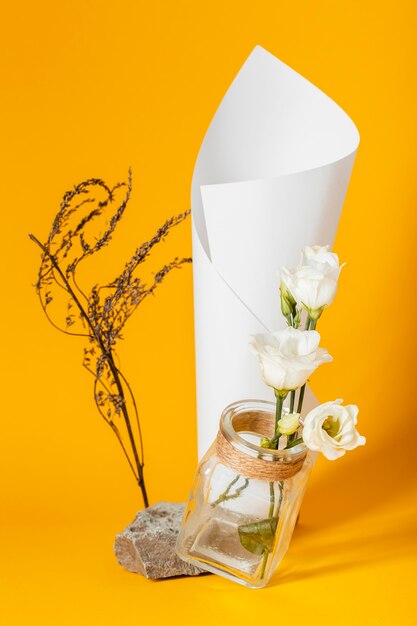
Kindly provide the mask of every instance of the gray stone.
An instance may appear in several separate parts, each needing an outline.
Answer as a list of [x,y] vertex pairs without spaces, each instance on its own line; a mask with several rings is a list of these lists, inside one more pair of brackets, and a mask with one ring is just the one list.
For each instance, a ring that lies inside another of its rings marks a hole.
[[134,521],[126,527],[126,529],[116,536],[114,549],[119,565],[132,572],[139,573],[150,579],[158,579],[176,576],[195,576],[205,572],[181,560],[175,553],[175,544],[181,525],[182,518],[185,508],[185,503],[176,503],[160,502],[138,513]]

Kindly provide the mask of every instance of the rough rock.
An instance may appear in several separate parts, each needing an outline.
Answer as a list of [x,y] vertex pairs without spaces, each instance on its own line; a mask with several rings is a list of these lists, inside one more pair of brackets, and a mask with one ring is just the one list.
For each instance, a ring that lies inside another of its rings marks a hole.
[[205,572],[181,560],[175,553],[175,545],[185,507],[184,503],[176,503],[160,502],[138,513],[134,521],[126,527],[126,529],[116,536],[114,548],[115,554],[120,565],[131,572],[139,573],[150,579],[158,579],[179,576],[195,576]]

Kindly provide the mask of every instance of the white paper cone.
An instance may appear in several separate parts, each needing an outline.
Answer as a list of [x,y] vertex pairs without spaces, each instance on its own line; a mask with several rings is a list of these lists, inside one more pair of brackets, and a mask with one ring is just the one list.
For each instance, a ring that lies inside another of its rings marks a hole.
[[[250,334],[284,328],[286,324],[280,312],[279,285],[279,268],[283,265],[296,266],[302,246],[333,244],[359,140],[358,130],[348,116],[329,98],[309,82],[262,48],[256,47],[243,66],[223,99],[203,141],[194,170],[192,189],[193,258],[199,456],[203,454],[216,435],[220,414],[227,404],[242,399],[274,399],[273,392],[262,382],[258,364],[248,345]],[[306,395],[305,408],[310,408],[317,402],[311,392]]]

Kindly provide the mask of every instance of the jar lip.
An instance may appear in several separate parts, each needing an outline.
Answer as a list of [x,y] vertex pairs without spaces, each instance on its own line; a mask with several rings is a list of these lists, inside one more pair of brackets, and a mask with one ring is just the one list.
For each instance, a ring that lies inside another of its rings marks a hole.
[[[236,431],[233,425],[234,418],[242,414],[250,412],[259,413],[265,413],[275,416],[275,405],[273,402],[262,400],[247,399],[234,402],[225,407],[221,415],[220,422],[220,431],[229,443],[238,450],[253,457],[258,458],[260,454],[263,459],[268,461],[287,460],[288,462],[297,461],[300,457],[305,456],[308,449],[305,443],[301,443],[288,449],[283,449],[275,450],[264,448],[253,443],[242,437],[240,433]],[[288,409],[284,408],[287,413]]]

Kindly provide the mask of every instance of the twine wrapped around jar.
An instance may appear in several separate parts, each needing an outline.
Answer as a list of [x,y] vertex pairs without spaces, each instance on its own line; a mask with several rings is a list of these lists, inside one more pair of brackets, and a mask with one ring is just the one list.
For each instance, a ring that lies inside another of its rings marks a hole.
[[[269,455],[269,459],[253,456],[241,450],[227,439],[221,423],[216,440],[216,449],[218,457],[224,465],[229,467],[239,474],[248,478],[269,481],[279,481],[291,478],[301,470],[307,455],[306,448],[300,452],[289,453],[289,450],[276,451],[259,448],[259,452],[265,457]],[[268,414],[264,412],[246,411],[233,416],[231,425],[236,433],[244,432],[257,434],[264,437],[272,437],[274,433],[274,426],[275,420],[273,414]],[[247,443],[243,440],[243,444]]]

